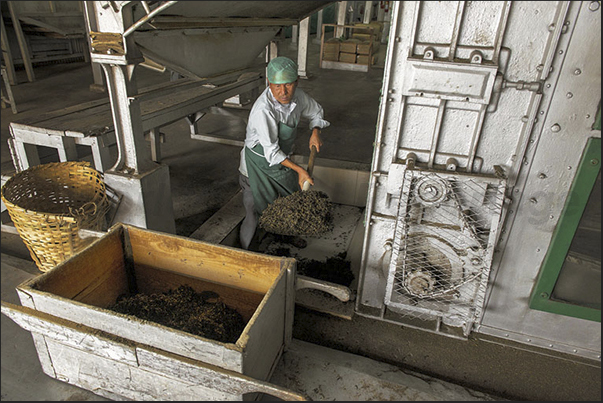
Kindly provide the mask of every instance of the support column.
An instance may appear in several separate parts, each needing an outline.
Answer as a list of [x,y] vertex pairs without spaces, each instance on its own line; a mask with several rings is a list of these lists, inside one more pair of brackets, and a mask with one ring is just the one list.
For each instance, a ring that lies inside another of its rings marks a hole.
[[292,26],[292,37],[290,46],[293,48],[297,46],[298,41],[299,29],[298,24]]
[[[347,7],[347,1],[339,1],[338,4],[337,21],[337,25],[345,25],[346,23]],[[344,28],[340,27],[336,27],[335,37],[338,38],[342,36],[344,32]]]
[[[276,41],[271,41],[266,47],[266,55],[265,59],[267,64],[273,59],[277,57],[278,57],[278,42]],[[269,83],[267,78],[268,76],[267,72],[265,72],[266,82],[266,87],[268,87]]]
[[153,162],[145,144],[137,85],[134,73],[136,66],[144,60],[132,37],[124,34],[133,25],[132,6],[128,4],[112,6],[105,2],[85,1],[86,13],[94,14],[99,32],[116,38],[124,49],[106,48],[102,39],[91,39],[91,60],[101,65],[105,73],[115,129],[118,151],[116,164],[104,173],[104,182],[123,197],[113,222],[120,222],[154,230],[176,234],[168,166]]
[[383,16],[381,21],[383,21],[383,26],[380,41],[382,44],[386,44],[388,41],[389,32],[391,24],[392,14],[391,9],[389,10],[383,10]]
[[385,9],[381,7],[378,7],[377,10],[377,20],[378,22],[382,22],[384,21],[385,13]]
[[313,39],[313,43],[318,44],[320,44],[322,39],[322,34],[323,14],[323,10],[319,10],[317,14],[317,19],[316,36],[314,40]]
[[298,73],[299,77],[303,79],[307,79],[308,77],[306,69],[307,69],[307,54],[309,34],[309,29],[310,17],[307,17],[300,22],[300,31],[298,49]]
[[[89,57],[91,65],[93,76],[93,84],[90,85],[90,90],[97,92],[106,92],[106,87],[104,82],[102,69],[99,63],[92,62],[91,58]],[[89,7],[85,7],[83,11],[86,27],[88,27],[89,32],[94,30],[94,32],[98,31],[95,14]],[[91,52],[91,42],[90,35],[86,35],[87,42],[88,46],[88,52]]]
[[148,154],[144,140],[140,104],[137,94],[137,87],[134,72],[136,64],[121,65],[109,64],[102,64],[107,79],[109,95],[117,139],[118,153],[118,158],[111,170],[123,170],[135,173],[143,172],[153,167],[153,163]]
[[365,4],[363,19],[363,23],[365,24],[369,24],[371,22],[372,16],[372,8],[373,2],[371,1],[366,1]]

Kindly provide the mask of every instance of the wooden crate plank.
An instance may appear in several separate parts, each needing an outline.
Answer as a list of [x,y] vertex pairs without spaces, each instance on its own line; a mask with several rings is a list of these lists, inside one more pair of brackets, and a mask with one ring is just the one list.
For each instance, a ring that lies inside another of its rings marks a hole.
[[32,289],[25,289],[27,295],[32,298],[37,310],[58,317],[128,339],[134,342],[154,346],[181,355],[186,356],[241,373],[242,369],[242,354],[239,347],[234,344],[227,344],[204,338],[163,326],[153,322],[141,320],[133,316],[120,314],[109,310],[79,303]]
[[244,375],[238,374],[185,358],[175,357],[157,350],[140,347],[137,351],[140,367],[161,373],[195,384],[202,384],[212,389],[231,395],[238,395],[241,401],[243,394],[258,392],[272,395],[287,401],[307,400],[304,396],[276,385]]
[[150,346],[134,344],[130,341],[66,320],[34,310],[2,302],[2,312],[28,331],[41,334],[45,337],[56,378],[93,391],[100,389],[108,391],[110,395],[143,400],[180,400],[184,398],[198,400],[242,400],[244,394],[256,392],[267,393],[285,400],[307,400],[303,396],[284,388],[199,361],[185,357],[178,356]]
[[[113,400],[159,401],[220,401],[237,400],[236,397],[207,387],[201,384],[195,384],[156,373],[150,372],[145,368],[125,364],[114,360],[104,359],[82,351],[56,345],[50,345],[53,355],[53,362],[61,370],[60,377],[77,386]],[[69,362],[62,357],[70,357]]]
[[137,366],[137,360],[134,345],[124,340],[116,340],[97,330],[86,326],[32,309],[2,302],[2,313],[9,317],[24,329],[44,336],[62,344],[104,357]]
[[[86,249],[86,253],[77,253],[56,267],[51,275],[49,271],[32,280],[29,285],[41,291],[46,291],[65,298],[100,307],[106,307],[114,303],[118,296],[127,292],[129,288],[125,267],[122,241],[120,232],[116,231],[96,240]],[[60,270],[55,270],[60,266],[62,266]]]
[[246,344],[243,372],[252,377],[265,380],[269,379],[271,372],[280,356],[285,339],[286,310],[287,306],[285,302],[286,293],[287,277],[286,272],[282,272],[282,274],[268,293],[269,298],[265,298],[251,321],[253,325],[246,328],[247,332],[244,335]]
[[139,401],[160,400],[164,401],[237,400],[236,397],[198,384],[197,385],[158,373],[153,373],[141,368],[137,365],[107,358],[85,351],[55,342],[47,337],[48,346],[57,374],[56,378],[113,400],[125,400],[129,399]]
[[128,231],[133,251],[133,258],[139,264],[155,267],[239,288],[261,293],[266,293],[280,272],[280,260],[282,259],[229,247],[219,246],[178,236],[128,227]]

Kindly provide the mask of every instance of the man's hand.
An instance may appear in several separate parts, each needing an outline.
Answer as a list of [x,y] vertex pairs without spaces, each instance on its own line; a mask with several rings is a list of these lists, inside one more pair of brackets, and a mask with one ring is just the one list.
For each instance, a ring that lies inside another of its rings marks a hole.
[[287,158],[281,162],[282,165],[292,169],[298,174],[298,182],[300,189],[303,189],[304,182],[308,181],[312,185],[314,185],[314,182],[307,171],[302,167],[298,165],[293,162],[288,158]]
[[310,176],[306,170],[300,167],[301,168],[298,172],[297,170],[298,176],[298,182],[301,190],[302,188],[303,190],[303,186],[306,181],[310,183],[312,185],[314,185],[313,179]]
[[311,136],[309,142],[309,149],[312,150],[312,146],[316,147],[317,152],[320,152],[320,148],[323,144],[323,142],[320,135],[321,131],[320,128],[313,128]]

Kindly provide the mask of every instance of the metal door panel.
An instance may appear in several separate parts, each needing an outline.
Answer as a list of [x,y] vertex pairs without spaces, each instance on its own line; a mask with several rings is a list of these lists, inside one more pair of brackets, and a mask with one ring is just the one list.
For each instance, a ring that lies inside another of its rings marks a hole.
[[529,344],[600,360],[601,342],[601,324],[596,322],[530,309],[526,300],[530,295],[568,195],[568,191],[575,177],[577,166],[588,138],[600,136],[602,132],[591,129],[600,99],[601,46],[600,37],[592,34],[601,30],[601,10],[590,10],[590,2],[575,3],[569,8],[567,18],[567,33],[563,34],[552,65],[553,71],[546,81],[544,92],[550,99],[550,105],[544,104],[537,116],[542,120],[536,123],[525,157],[524,169],[519,173],[513,196],[513,200],[500,245],[499,263],[480,332],[494,335]]
[[[537,249],[545,252],[574,174],[567,167],[576,164],[585,142],[572,139],[538,142],[540,137],[559,132],[565,133],[568,123],[586,125],[582,117],[587,106],[593,118],[601,95],[592,95],[592,88],[600,88],[600,40],[588,43],[596,49],[577,48],[576,52],[590,52],[588,58],[575,57],[575,69],[582,68],[586,71],[569,91],[556,89],[558,77],[576,25],[583,24],[583,30],[600,33],[600,11],[588,9],[591,2],[473,2],[395,2],[392,11],[392,23],[388,47],[367,204],[365,236],[356,310],[359,314],[449,334],[457,333],[442,327],[442,316],[431,323],[417,321],[404,315],[392,315],[392,306],[388,306],[387,278],[392,275],[392,255],[397,256],[395,241],[404,209],[399,208],[410,199],[403,194],[404,172],[410,166],[433,172],[457,171],[464,174],[506,179],[506,196],[499,216],[493,215],[496,242],[486,296],[483,315],[468,331],[489,332],[496,335],[528,333],[530,340],[557,337],[557,341],[542,346],[553,349],[557,345],[580,345],[587,349],[600,342],[600,330],[571,318],[548,318],[545,312],[529,312],[527,301],[542,259]],[[553,112],[557,119],[554,123],[547,107],[555,95],[567,101],[573,91],[573,98],[589,99],[578,104],[575,113],[563,107]],[[534,166],[540,158],[543,170],[551,172],[555,183],[535,179]],[[538,197],[526,196],[537,190],[551,192],[541,201],[534,202]],[[586,335],[571,338],[570,332],[578,323]],[[586,11],[594,21],[577,21]],[[548,325],[541,324],[540,317],[547,317]],[[524,335],[513,340],[526,342]],[[550,129],[556,122],[562,129]],[[530,223],[536,216],[540,221],[536,224]],[[512,241],[508,238],[511,230],[515,235]],[[559,333],[555,326],[565,327]]]

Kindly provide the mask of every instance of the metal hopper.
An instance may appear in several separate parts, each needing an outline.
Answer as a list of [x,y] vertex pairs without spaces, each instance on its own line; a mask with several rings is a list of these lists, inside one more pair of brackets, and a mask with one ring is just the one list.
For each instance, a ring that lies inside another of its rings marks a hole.
[[258,56],[283,27],[293,25],[327,5],[330,2],[314,1],[292,2],[262,1],[188,1],[184,2],[165,2],[163,10],[152,16],[153,10],[147,11],[142,4],[134,4],[132,12],[134,21],[145,21],[132,33],[134,41],[145,57],[191,78],[204,78],[242,69],[252,66]]

